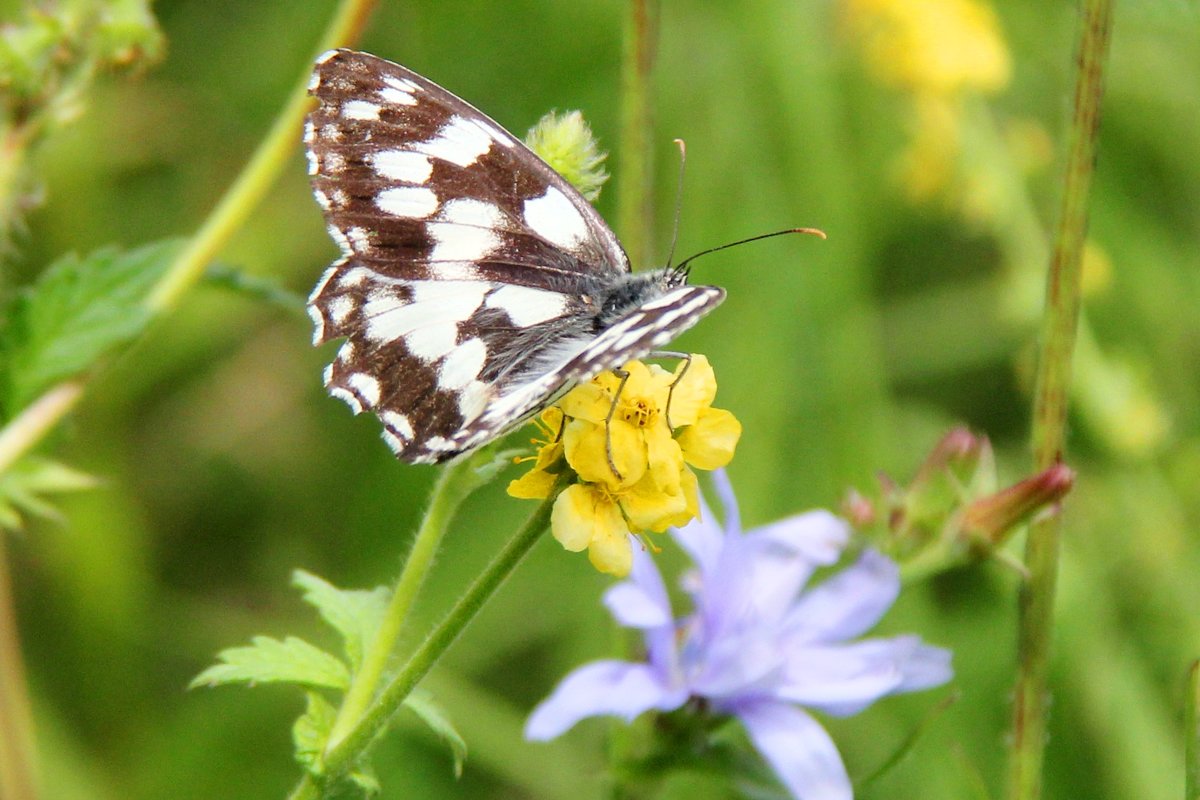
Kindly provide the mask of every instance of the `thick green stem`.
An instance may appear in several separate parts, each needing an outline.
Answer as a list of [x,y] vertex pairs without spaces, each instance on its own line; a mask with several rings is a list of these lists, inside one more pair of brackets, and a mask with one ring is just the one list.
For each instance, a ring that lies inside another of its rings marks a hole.
[[[550,517],[554,502],[572,474],[568,472],[561,477],[550,494],[516,534],[478,577],[388,684],[345,736],[327,751],[322,781],[331,784],[354,767],[374,740],[396,713],[413,689],[474,618],[489,598],[495,593],[549,526]],[[289,797],[293,800],[305,800],[321,796],[318,780],[311,775],[305,775]]]
[[654,218],[652,156],[652,74],[656,50],[659,10],[657,0],[628,0],[621,77],[621,129],[618,153],[620,157],[617,218],[617,228],[627,251],[636,267],[645,268],[653,261],[653,222]]
[[329,745],[334,747],[345,737],[364,714],[375,694],[387,665],[393,654],[415,598],[432,565],[450,521],[462,502],[481,483],[476,458],[472,456],[448,465],[441,471],[430,498],[429,504],[394,590],[381,627],[364,655],[362,664],[346,694],[330,734]]
[[[1080,308],[1081,255],[1087,229],[1089,192],[1094,171],[1105,65],[1112,26],[1112,0],[1087,0],[1082,14],[1073,122],[1061,213],[1048,275],[1033,423],[1033,446],[1036,469],[1041,470],[1063,460],[1068,396]],[[1046,735],[1047,685],[1060,540],[1060,518],[1056,515],[1031,526],[1026,547],[1026,564],[1030,577],[1021,589],[1017,676],[1009,770],[1008,796],[1012,800],[1035,800],[1040,797]]]

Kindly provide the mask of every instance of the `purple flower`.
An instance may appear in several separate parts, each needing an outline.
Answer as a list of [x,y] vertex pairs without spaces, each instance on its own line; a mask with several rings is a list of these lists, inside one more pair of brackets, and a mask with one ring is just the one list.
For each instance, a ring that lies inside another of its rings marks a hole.
[[666,588],[652,558],[636,547],[630,579],[611,587],[603,601],[620,624],[644,631],[647,654],[646,663],[606,660],[587,664],[570,673],[529,718],[525,736],[539,741],[557,737],[585,717],[608,714],[631,720],[647,710],[671,711],[692,697],[703,698],[714,711],[739,717],[755,746],[794,796],[803,800],[839,800],[852,797],[851,784],[834,742],[806,708],[841,717],[857,713],[886,695],[935,687],[951,679],[950,652],[923,644],[917,636],[853,640],[873,627],[896,599],[900,587],[897,566],[881,554],[869,549],[852,565],[809,588],[804,587],[816,569],[836,563],[849,540],[848,524],[825,510],[801,514],[743,534],[734,497],[723,472],[714,473],[728,515],[724,531],[714,521],[710,511],[673,535],[697,566],[682,582],[696,609],[684,619],[673,619]]

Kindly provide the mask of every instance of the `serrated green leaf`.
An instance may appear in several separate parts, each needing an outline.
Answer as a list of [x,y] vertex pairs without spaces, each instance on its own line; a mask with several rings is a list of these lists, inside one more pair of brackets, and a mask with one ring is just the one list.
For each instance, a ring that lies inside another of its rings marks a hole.
[[60,516],[55,506],[45,500],[45,495],[80,491],[92,488],[98,483],[93,477],[52,460],[29,455],[0,476],[0,529],[18,530],[22,524],[22,518],[34,516],[57,520]]
[[315,775],[321,774],[319,767],[321,757],[337,714],[336,709],[320,694],[311,691],[306,693],[307,705],[305,713],[298,718],[293,726],[293,738],[296,759],[307,771]]
[[364,651],[380,627],[390,595],[389,590],[383,587],[370,590],[349,590],[339,589],[318,576],[300,569],[293,572],[293,584],[304,590],[304,600],[317,609],[323,619],[340,633],[343,639],[345,652],[353,673],[359,668]]
[[266,636],[253,637],[251,646],[229,648],[218,653],[219,663],[206,669],[190,683],[189,688],[205,685],[212,686],[234,683],[250,684],[274,682],[293,683],[308,686],[344,690],[349,684],[349,671],[344,663],[332,655],[297,637],[288,637],[282,641]]
[[463,765],[467,756],[467,745],[450,720],[446,712],[436,703],[428,692],[415,690],[404,700],[404,706],[413,711],[429,728],[449,745],[453,757],[455,778],[461,777]]
[[152,316],[143,301],[180,247],[179,241],[165,241],[125,252],[110,247],[81,258],[70,253],[49,266],[34,284],[16,293],[0,313],[0,405],[10,418],[49,386],[82,372],[116,346],[138,336]]

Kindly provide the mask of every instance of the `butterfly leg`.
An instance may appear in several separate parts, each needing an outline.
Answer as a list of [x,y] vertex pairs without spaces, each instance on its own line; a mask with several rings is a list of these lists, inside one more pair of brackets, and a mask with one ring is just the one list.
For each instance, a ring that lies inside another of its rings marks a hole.
[[656,351],[649,354],[650,358],[672,358],[677,359],[683,362],[683,366],[678,375],[672,382],[669,387],[665,413],[666,420],[669,428],[673,434],[675,430],[675,426],[671,423],[670,414],[671,402],[675,388],[680,383],[690,367],[692,362],[691,354],[671,351]]
[[606,455],[608,466],[619,482],[623,477],[615,465],[612,448],[610,423],[615,414],[621,393],[630,375],[628,371],[621,369],[613,369],[612,371],[620,380],[612,399],[612,403],[605,420]]
[[553,441],[555,443],[561,442],[565,432],[565,428],[567,423],[567,418],[564,413],[561,417],[559,426],[555,437]]

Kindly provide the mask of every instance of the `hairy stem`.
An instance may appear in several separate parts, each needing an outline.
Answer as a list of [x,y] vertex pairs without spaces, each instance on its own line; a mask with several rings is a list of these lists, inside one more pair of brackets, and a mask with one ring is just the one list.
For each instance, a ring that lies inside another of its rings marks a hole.
[[495,593],[549,526],[550,515],[555,500],[573,473],[565,472],[549,495],[504,548],[475,580],[467,590],[340,741],[332,742],[324,761],[324,773],[319,782],[314,776],[306,774],[290,795],[291,800],[308,800],[320,796],[320,783],[331,784],[352,769],[364,755],[367,749],[397,712],[413,689],[474,618],[489,598]]
[[[1033,446],[1036,470],[1044,470],[1063,459],[1068,396],[1080,308],[1081,257],[1088,221],[1088,200],[1095,164],[1104,74],[1112,23],[1112,0],[1087,0],[1080,21],[1079,53],[1072,128],[1061,213],[1048,275],[1033,419]],[[1040,797],[1046,736],[1047,684],[1061,529],[1060,516],[1054,515],[1031,526],[1026,547],[1026,563],[1030,579],[1021,588],[1017,674],[1007,794],[1011,800],[1035,800]]]
[[657,0],[628,0],[621,74],[621,128],[618,152],[620,160],[618,193],[617,226],[625,246],[634,264],[644,268],[652,262],[654,207],[653,203],[652,140],[653,130],[651,77],[655,58],[659,9]]

